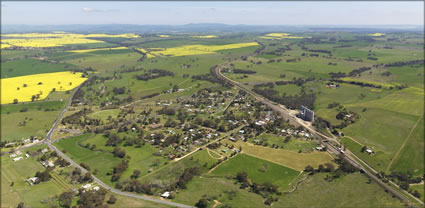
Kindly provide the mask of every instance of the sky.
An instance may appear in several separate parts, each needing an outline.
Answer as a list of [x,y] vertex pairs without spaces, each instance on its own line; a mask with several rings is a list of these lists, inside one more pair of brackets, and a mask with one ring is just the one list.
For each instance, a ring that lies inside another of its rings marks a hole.
[[299,2],[281,1],[277,2],[233,1],[229,2],[221,1],[207,1],[203,2],[183,1],[165,2],[135,1],[129,2],[97,1],[93,2],[83,1],[58,2],[26,1],[21,2],[1,1],[1,24],[53,25],[80,24],[127,24],[150,25],[178,25],[194,23],[213,23],[259,25],[406,25],[424,25],[424,1],[406,2],[385,2],[381,1],[375,2],[337,2],[333,1],[315,2],[309,2],[305,1]]

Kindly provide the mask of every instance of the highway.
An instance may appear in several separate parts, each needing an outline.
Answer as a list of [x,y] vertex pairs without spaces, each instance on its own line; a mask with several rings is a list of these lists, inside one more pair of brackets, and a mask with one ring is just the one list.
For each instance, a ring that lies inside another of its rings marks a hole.
[[[222,79],[223,81],[227,82],[253,96],[254,98],[267,106],[277,113],[281,114],[284,119],[288,119],[290,124],[297,126],[302,126],[319,139],[320,143],[326,146],[328,152],[333,153],[337,155],[342,155],[344,159],[352,165],[357,168],[363,172],[380,185],[386,190],[398,198],[402,201],[411,206],[416,207],[408,199],[408,198],[397,191],[389,185],[385,183],[372,173],[366,169],[360,164],[352,157],[352,152],[347,151],[344,155],[339,148],[327,141],[334,141],[340,143],[334,138],[329,137],[320,132],[317,131],[311,126],[302,121],[293,114],[284,106],[273,102],[253,92],[241,83],[235,81],[228,78],[221,73],[221,70],[231,62],[217,65],[214,70],[218,78]],[[412,196],[416,201],[423,205],[425,203],[420,200]],[[368,164],[357,157],[355,158],[362,163],[367,165]],[[372,168],[373,167],[368,166],[369,169],[378,172]],[[409,194],[408,192],[404,192],[405,194]],[[391,184],[395,185],[392,181]]]

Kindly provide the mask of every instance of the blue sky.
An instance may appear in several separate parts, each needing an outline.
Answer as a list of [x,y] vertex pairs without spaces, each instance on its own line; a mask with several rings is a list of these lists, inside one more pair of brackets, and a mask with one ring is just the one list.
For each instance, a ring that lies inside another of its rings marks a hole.
[[1,1],[1,24],[30,24],[34,25],[51,24],[140,24],[179,25],[193,23],[214,23],[237,24],[268,25],[375,25],[379,24],[388,25],[401,24],[424,25],[424,1],[408,2],[335,2],[330,1],[324,2],[244,2],[240,1],[228,2],[214,2],[210,1],[204,2],[149,2],[145,1],[133,2],[85,2],[81,1],[65,2],[15,2]]

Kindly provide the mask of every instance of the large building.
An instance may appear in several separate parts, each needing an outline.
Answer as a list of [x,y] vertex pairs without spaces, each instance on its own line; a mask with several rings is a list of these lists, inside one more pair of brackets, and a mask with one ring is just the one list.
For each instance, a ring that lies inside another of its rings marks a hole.
[[304,106],[301,106],[300,111],[300,117],[304,120],[309,121],[313,121],[314,119],[314,111],[311,110]]

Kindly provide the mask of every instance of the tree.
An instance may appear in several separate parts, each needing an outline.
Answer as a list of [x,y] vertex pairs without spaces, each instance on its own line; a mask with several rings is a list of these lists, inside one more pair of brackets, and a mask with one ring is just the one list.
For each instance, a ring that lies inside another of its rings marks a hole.
[[238,172],[236,176],[236,178],[238,181],[238,182],[242,183],[246,183],[248,180],[248,174],[246,172],[242,171],[243,172]]
[[367,148],[368,147],[364,146],[361,148],[361,152],[365,152]]
[[13,104],[17,104],[18,103],[18,99],[15,98],[13,101]]
[[72,200],[74,196],[74,193],[72,192],[63,192],[59,197],[59,204],[64,207],[70,207],[72,203]]
[[311,166],[310,165],[306,166],[304,171],[307,172],[313,172],[314,170],[315,169]]
[[107,202],[109,204],[114,204],[117,200],[115,196],[113,195],[112,194]]
[[133,176],[132,174],[131,178],[136,178],[134,179],[138,178],[141,172],[142,171],[136,170],[133,171]]
[[204,198],[202,198],[194,205],[198,208],[207,208],[208,206],[208,201]]
[[24,208],[24,203],[22,202],[20,202],[17,207],[18,208]]

